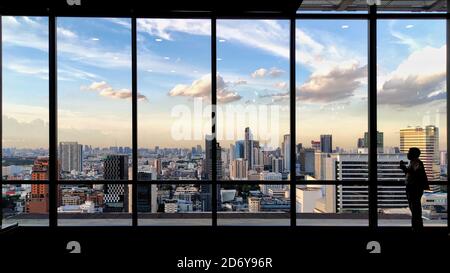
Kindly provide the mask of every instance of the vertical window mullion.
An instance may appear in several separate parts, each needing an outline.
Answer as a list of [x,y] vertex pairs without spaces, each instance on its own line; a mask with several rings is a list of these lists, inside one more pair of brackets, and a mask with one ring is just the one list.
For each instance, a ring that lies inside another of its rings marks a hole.
[[138,105],[137,104],[137,31],[136,18],[134,15],[131,19],[131,41],[132,47],[131,51],[132,71],[132,182],[132,226],[137,226],[138,224],[137,204],[138,162],[138,126],[137,117],[138,119],[137,109]]
[[295,13],[293,13],[290,19],[290,139],[291,137],[290,146],[290,159],[291,157],[290,166],[290,198],[291,204],[290,221],[291,227],[296,227],[296,148],[295,150],[296,142],[296,77],[295,79],[296,71],[296,24]]
[[211,127],[212,138],[211,157],[211,164],[212,168],[211,172],[212,176],[211,195],[212,222],[212,226],[217,226],[217,209],[218,204],[217,199],[218,190],[217,167],[217,149],[216,145],[217,141],[216,136],[216,121],[217,93],[217,85],[216,81],[217,67],[217,58],[216,35],[216,26],[217,20],[215,12],[211,19],[211,107]]
[[369,228],[376,229],[378,225],[377,204],[377,38],[377,16],[376,5],[371,5],[369,11],[368,34],[368,70],[369,74],[368,81],[369,91],[368,100],[368,133],[369,137],[368,142],[369,142],[368,157],[368,166],[369,212]]
[[49,227],[57,227],[57,193],[58,181],[57,146],[57,36],[56,17],[53,12],[49,17],[48,27],[49,31],[49,171],[48,184],[49,190]]

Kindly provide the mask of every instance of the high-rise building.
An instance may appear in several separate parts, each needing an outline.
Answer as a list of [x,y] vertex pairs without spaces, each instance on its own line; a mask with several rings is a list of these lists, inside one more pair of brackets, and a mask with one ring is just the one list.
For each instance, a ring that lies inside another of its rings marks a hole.
[[281,158],[272,158],[272,172],[277,173],[282,173],[283,169],[283,159]]
[[316,151],[320,152],[321,150],[321,145],[320,141],[316,141],[312,140],[311,143],[311,148],[312,148]]
[[[213,179],[212,172],[212,164],[213,166],[212,157],[212,141],[210,136],[206,136],[205,141],[205,167],[204,171],[206,178],[206,179],[211,180]],[[222,149],[219,143],[216,142],[216,170],[217,180],[221,180],[223,177],[223,168],[222,153]]]
[[358,138],[357,143],[357,148],[366,148],[365,145],[365,143],[364,138]]
[[332,153],[332,135],[320,135],[320,151],[323,153]]
[[238,141],[237,140],[234,146],[234,152],[235,158],[244,158],[244,145],[245,141],[241,140]]
[[[377,153],[383,153],[384,151],[384,133],[382,132],[377,131]],[[369,148],[369,137],[368,132],[365,132],[364,134],[364,138],[363,147],[357,147],[360,148]]]
[[231,162],[230,171],[230,178],[233,180],[245,180],[247,179],[248,169],[248,163],[246,159],[239,158],[237,159],[236,159]]
[[301,148],[298,154],[300,167],[300,174],[313,176],[315,171],[315,150],[311,148]]
[[34,164],[32,168],[31,179],[34,180],[48,180],[49,176],[48,171],[49,161],[48,157],[38,157],[34,162]]
[[283,168],[284,171],[290,171],[290,149],[291,141],[290,136],[291,135],[287,134],[283,136],[282,149],[282,155],[284,159]]
[[82,145],[75,142],[60,142],[59,147],[59,158],[61,166],[61,172],[69,172],[73,171],[82,172]]
[[[105,205],[104,210],[106,212],[130,212],[129,208],[130,200],[130,193],[128,185],[118,184],[105,184],[104,189],[104,201]],[[128,155],[108,155],[104,162],[104,180],[128,180]]]
[[[411,127],[405,128],[400,130],[400,152],[406,154],[410,148],[415,147],[419,148],[421,152],[420,159],[424,164],[425,170],[429,181],[436,181],[440,180],[439,151],[439,129],[435,126],[430,125],[425,127]],[[440,187],[438,186],[432,186],[430,190],[438,191]]]
[[104,180],[128,180],[128,156],[126,155],[108,155],[104,161]]
[[[49,209],[49,193],[48,184],[32,184],[31,187],[31,192],[27,195],[26,210],[29,213],[35,213],[39,214],[48,213]],[[38,157],[34,162],[32,169],[32,180],[48,180],[49,176],[48,171],[48,167],[49,161],[48,157]]]
[[[383,185],[378,186],[378,209],[407,208],[408,204],[405,191],[404,181],[405,177],[403,172],[399,167],[399,161],[408,161],[405,154],[385,154],[377,154],[378,169],[377,176],[378,181],[392,182],[392,185]],[[336,180],[347,181],[368,181],[368,154],[339,154],[331,156],[335,159],[335,168]],[[336,187],[336,208],[338,212],[349,211],[360,211],[368,209],[368,186],[363,184],[361,185],[347,185],[344,183]]]
[[253,168],[253,156],[252,158],[253,152],[253,146],[254,148],[253,137],[251,131],[249,127],[246,127],[245,130],[244,150],[244,159],[246,159],[248,163],[248,168],[251,169]]

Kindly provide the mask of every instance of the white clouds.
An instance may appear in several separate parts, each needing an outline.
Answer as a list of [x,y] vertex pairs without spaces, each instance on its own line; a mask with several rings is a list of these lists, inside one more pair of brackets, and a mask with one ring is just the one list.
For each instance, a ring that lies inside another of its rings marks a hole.
[[260,68],[253,72],[251,75],[252,78],[260,78],[273,77],[273,78],[281,76],[284,72],[284,71],[278,68],[274,67],[270,68],[271,69]]
[[[57,30],[57,35],[64,36],[62,37],[73,39],[73,38],[77,38],[78,36],[73,32],[69,30],[62,27],[58,27]],[[93,39],[95,39],[94,37]]]
[[384,77],[384,81],[379,82],[380,89],[378,91],[379,103],[396,105],[406,107],[427,103],[434,100],[443,99],[445,94],[446,66],[445,55],[446,57],[446,45],[439,48],[427,47],[415,51],[411,54],[392,72]]
[[308,80],[301,86],[297,90],[297,95],[300,100],[308,102],[313,102],[326,103],[345,99],[353,96],[355,91],[361,86],[361,80],[367,76],[367,66],[360,66],[355,64],[349,67],[343,67],[341,66],[333,68],[329,73],[323,74],[312,74]]
[[173,31],[178,32],[182,32],[197,35],[210,35],[211,33],[210,20],[182,19],[140,19],[136,21],[138,26],[138,31],[143,31],[148,33],[153,36],[157,36],[165,40],[173,40],[172,33]]
[[278,89],[282,89],[283,90],[288,88],[288,86],[287,82],[283,82],[285,81],[281,82],[278,82],[274,84],[274,87]]
[[[179,84],[177,85],[169,91],[169,96],[175,96],[198,97],[206,98],[210,97],[211,91],[211,75],[207,74],[196,80],[190,85]],[[217,75],[217,101],[223,103],[227,103],[239,100],[242,98],[236,91],[229,90],[228,86],[220,75]]]
[[349,25],[342,25],[341,28],[344,29],[348,29],[349,27]]
[[410,24],[405,26],[406,29],[410,29],[414,27],[414,25]]
[[[100,81],[102,82],[92,82],[88,87],[82,86],[81,90],[86,90],[98,92],[101,96],[107,97],[115,99],[131,99],[132,95],[132,94],[131,90],[127,89],[113,89],[109,84],[104,81]],[[138,94],[138,100],[147,101],[148,101],[147,97],[141,94]]]

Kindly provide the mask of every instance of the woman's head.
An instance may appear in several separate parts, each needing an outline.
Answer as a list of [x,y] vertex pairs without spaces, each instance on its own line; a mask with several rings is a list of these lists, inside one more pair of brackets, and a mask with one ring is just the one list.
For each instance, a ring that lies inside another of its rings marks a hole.
[[411,160],[419,158],[420,154],[421,154],[420,149],[416,147],[413,147],[409,149],[407,156],[409,160]]

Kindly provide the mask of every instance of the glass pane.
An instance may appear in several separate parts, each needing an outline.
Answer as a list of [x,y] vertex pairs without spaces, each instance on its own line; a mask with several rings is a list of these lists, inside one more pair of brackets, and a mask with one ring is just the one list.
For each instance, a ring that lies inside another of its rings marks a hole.
[[217,65],[218,69],[217,82],[217,123],[218,151],[217,171],[219,180],[287,180],[290,172],[289,86],[289,20],[217,20]]
[[297,226],[368,226],[368,185],[302,185],[296,187],[296,200],[297,222]]
[[211,82],[210,61],[211,31],[210,20],[172,19],[137,19],[138,41],[138,89],[140,93],[138,112],[139,156],[138,171],[151,176],[151,180],[201,180],[208,179],[205,164],[205,135],[211,133]]
[[298,20],[296,29],[297,41],[297,67],[296,71],[297,95],[296,121],[297,127],[296,158],[296,180],[367,180],[367,152],[360,148],[360,143],[367,129],[367,22],[360,20]]
[[2,16],[2,59],[3,63],[2,72],[2,172],[2,180],[32,180],[32,170],[35,160],[40,157],[48,157],[48,123],[49,119],[48,104],[48,19],[44,17],[20,17]]
[[241,184],[237,185],[223,184],[219,184],[217,195],[218,225],[237,226],[255,226],[259,225],[268,226],[286,226],[290,225],[290,210],[291,206],[289,185],[273,184]]
[[131,217],[132,205],[132,185],[116,184],[104,184],[82,185],[67,184],[58,186],[58,225],[65,226],[130,226],[132,223]]
[[2,184],[2,214],[3,218],[2,223],[2,227],[6,227],[17,223],[21,226],[49,226],[49,190],[47,184]]
[[212,226],[211,214],[212,204],[211,185],[207,184],[138,184],[138,209],[139,225],[187,225],[192,226],[203,225]]
[[131,179],[132,152],[131,144],[131,31],[129,27],[130,19],[88,18],[76,18],[64,17],[57,20],[58,31],[57,35],[58,81],[58,159],[60,176],[61,180],[126,180]]
[[[447,181],[447,144],[446,57],[446,22],[442,20],[379,20],[378,25],[378,127],[378,180],[385,183],[380,188],[379,195],[390,197],[381,206],[380,225],[411,225],[407,196],[405,192],[405,175],[400,167],[400,162],[404,160],[405,166],[411,163],[407,155],[410,148],[418,148],[421,152],[418,160],[422,161],[429,183]],[[447,221],[443,219],[443,213],[447,208],[447,185],[431,185],[430,190],[426,192],[422,199],[422,214],[425,225],[446,225]]]

